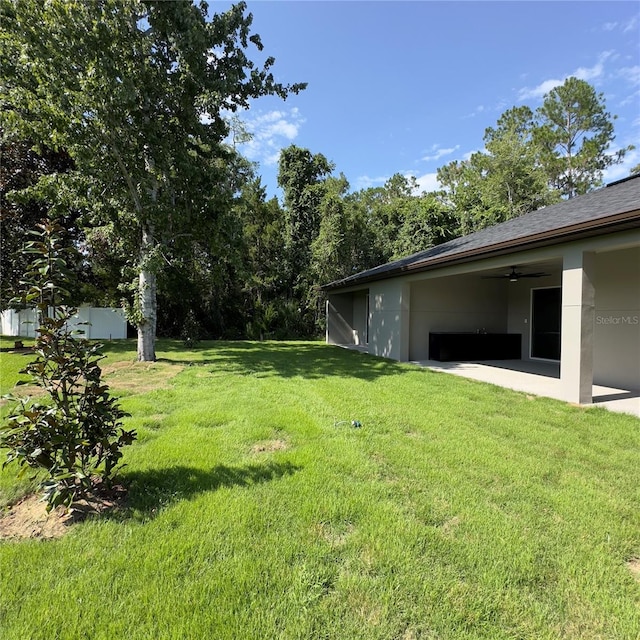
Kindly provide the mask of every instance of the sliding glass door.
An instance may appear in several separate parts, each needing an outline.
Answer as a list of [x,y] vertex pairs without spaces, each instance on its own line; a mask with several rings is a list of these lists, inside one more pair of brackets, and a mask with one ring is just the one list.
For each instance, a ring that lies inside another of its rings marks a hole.
[[561,327],[561,287],[531,289],[531,358],[560,361]]

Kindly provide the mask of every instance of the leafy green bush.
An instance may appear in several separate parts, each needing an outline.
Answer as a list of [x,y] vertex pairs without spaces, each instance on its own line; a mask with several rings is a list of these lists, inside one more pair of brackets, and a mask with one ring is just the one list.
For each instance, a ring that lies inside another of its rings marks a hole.
[[39,318],[34,347],[35,358],[20,372],[29,375],[28,383],[36,385],[48,394],[47,401],[40,402],[14,396],[7,396],[15,403],[4,425],[0,426],[0,448],[8,449],[4,467],[13,461],[23,468],[44,469],[46,474],[40,485],[50,509],[60,504],[69,505],[80,497],[88,497],[98,479],[108,483],[122,455],[121,448],[136,439],[135,432],[122,429],[122,419],[126,416],[102,379],[100,344],[93,344],[68,326],[76,310],[62,305],[68,283],[65,256],[74,253],[72,248],[63,246],[60,240],[61,227],[49,221],[39,225],[38,239],[27,244],[25,251],[36,255],[25,277],[26,291],[20,301],[27,305],[35,305]]

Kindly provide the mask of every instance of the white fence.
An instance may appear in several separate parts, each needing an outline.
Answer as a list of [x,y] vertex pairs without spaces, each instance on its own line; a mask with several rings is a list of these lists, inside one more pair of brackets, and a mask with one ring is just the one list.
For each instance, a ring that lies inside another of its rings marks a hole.
[[[127,322],[122,309],[114,308],[80,307],[69,324],[70,329],[84,332],[86,338],[93,339],[118,339],[127,337]],[[12,310],[5,310],[1,315],[1,334],[7,336],[13,336],[34,337],[37,327],[35,311],[31,310],[16,311]]]

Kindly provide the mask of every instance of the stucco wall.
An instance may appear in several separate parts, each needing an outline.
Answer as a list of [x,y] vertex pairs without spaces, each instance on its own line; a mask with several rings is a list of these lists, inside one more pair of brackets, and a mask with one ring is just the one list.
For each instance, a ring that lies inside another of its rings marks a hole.
[[640,247],[612,252],[598,253],[595,257],[595,315],[594,338],[594,384],[625,388],[640,389]]
[[478,274],[467,274],[413,282],[411,289],[410,340],[409,359],[414,360],[423,360],[428,358],[428,336],[430,331],[471,331],[484,330],[488,332],[507,332],[507,319],[508,281],[492,279],[482,279]]
[[369,291],[370,297],[369,353],[402,361],[408,360],[408,338],[410,299],[410,285],[397,277],[396,279],[386,280],[371,284]]

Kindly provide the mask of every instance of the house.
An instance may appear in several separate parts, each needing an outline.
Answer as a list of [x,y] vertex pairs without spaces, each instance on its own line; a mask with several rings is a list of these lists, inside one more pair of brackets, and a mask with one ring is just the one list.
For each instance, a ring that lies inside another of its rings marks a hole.
[[401,361],[487,361],[508,359],[524,370],[536,362],[556,364],[560,397],[570,402],[591,404],[594,384],[631,391],[640,390],[640,174],[581,196],[553,205],[326,285],[327,301],[326,341]]

